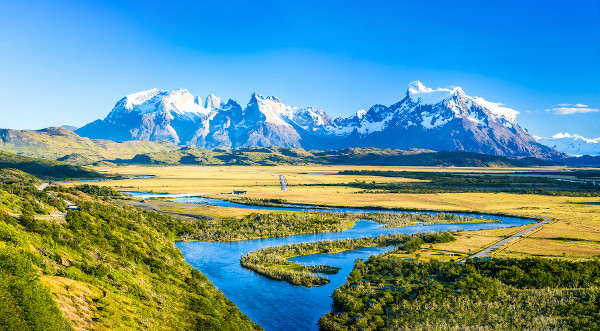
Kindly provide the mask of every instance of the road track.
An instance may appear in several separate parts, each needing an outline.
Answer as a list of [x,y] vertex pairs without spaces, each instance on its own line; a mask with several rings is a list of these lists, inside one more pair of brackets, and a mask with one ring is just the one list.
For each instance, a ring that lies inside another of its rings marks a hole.
[[[550,222],[552,219],[544,217],[543,221],[535,223],[530,227],[515,234],[511,236],[501,240],[486,248],[470,256],[471,259],[480,258],[490,257],[493,250],[497,249],[506,244],[520,238],[534,230],[535,230]],[[466,259],[459,262],[463,263]]]

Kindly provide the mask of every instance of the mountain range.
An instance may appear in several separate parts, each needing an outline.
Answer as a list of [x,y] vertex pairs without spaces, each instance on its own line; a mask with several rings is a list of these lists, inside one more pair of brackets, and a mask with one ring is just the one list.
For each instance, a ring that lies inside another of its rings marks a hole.
[[574,134],[572,135],[568,133],[558,133],[549,138],[536,137],[537,141],[542,144],[557,150],[558,151],[571,155],[583,155],[600,156],[600,137],[594,139],[586,138],[580,135]]
[[360,110],[349,117],[332,119],[325,111],[314,107],[295,107],[284,104],[279,98],[273,96],[265,97],[254,92],[245,108],[232,99],[226,101],[212,94],[202,101],[184,89],[169,91],[154,89],[129,95],[119,100],[106,118],[92,122],[76,130],[77,134],[85,137],[117,141],[138,140],[166,140],[182,146],[191,146],[209,149],[228,149],[255,146],[264,147],[275,146],[322,150],[361,147],[392,148],[399,149],[419,148],[440,151],[467,151],[494,155],[551,159],[562,158],[563,154],[539,143],[524,129],[519,126],[515,119],[518,112],[499,104],[465,94],[460,87],[431,89],[416,81],[409,85],[405,94],[399,102],[389,106],[377,104],[366,110]]

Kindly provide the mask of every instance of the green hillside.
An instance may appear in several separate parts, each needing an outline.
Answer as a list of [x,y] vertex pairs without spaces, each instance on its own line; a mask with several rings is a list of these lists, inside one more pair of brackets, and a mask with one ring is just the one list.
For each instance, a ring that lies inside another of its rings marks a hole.
[[468,152],[438,152],[426,150],[407,150],[364,148],[353,148],[340,150],[310,151],[294,148],[272,147],[253,147],[230,150],[208,150],[191,147],[186,147],[178,150],[163,152],[139,154],[129,159],[116,159],[111,162],[118,164],[167,165],[260,165],[264,166],[285,165],[308,165],[312,164],[327,165],[369,165],[402,166],[453,166],[486,167],[539,166],[553,165],[553,162],[532,158],[518,159]]
[[[78,204],[79,210],[71,211],[63,218],[45,219],[33,216],[32,205],[48,211],[64,208],[60,199],[46,199],[49,195],[36,189],[25,174],[12,170],[12,183],[0,184],[0,330],[68,330],[73,329],[114,330],[252,330],[260,328],[242,314],[235,305],[213,286],[207,278],[186,263],[180,251],[174,246],[176,221],[168,216],[119,205],[101,197],[87,195],[80,190],[51,187],[52,195],[66,198]],[[8,213],[23,214],[18,217]]]
[[107,140],[100,140],[81,137],[69,130],[57,127],[53,127],[35,131],[0,129],[0,150],[26,156],[57,160],[79,165],[87,165],[100,160],[117,158],[132,157],[137,154],[168,151],[177,148],[175,144],[164,141],[128,141],[120,143]]
[[94,170],[57,161],[38,159],[0,151],[0,169],[18,169],[45,180],[85,179],[93,179],[106,177],[103,175]]

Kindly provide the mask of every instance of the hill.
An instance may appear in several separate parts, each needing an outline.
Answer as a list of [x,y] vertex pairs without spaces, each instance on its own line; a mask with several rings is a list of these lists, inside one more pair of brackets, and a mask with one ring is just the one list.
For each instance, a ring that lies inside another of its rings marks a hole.
[[[52,195],[64,197],[76,203],[80,209],[68,212],[64,218],[51,220],[34,217],[33,213],[55,210],[64,211],[64,202],[36,189],[26,181],[0,185],[0,329],[7,330],[201,330],[255,330],[260,328],[240,312],[238,308],[211,284],[206,277],[186,263],[181,253],[173,243],[177,238],[178,221],[168,216],[118,205],[104,197],[89,195],[80,190],[51,187]],[[23,214],[17,217],[8,213]]]
[[14,154],[6,152],[0,151],[0,169],[17,169],[46,180],[84,179],[90,179],[103,178],[106,176],[94,170],[57,161],[38,159]]
[[71,131],[64,128],[51,127],[40,130],[22,130],[0,129],[0,150],[26,156],[65,161],[72,164],[85,165],[108,158],[131,157],[140,153],[159,152],[171,150],[176,148],[175,144],[164,141],[147,141],[142,140],[128,141],[118,143],[109,140],[93,139],[82,137]]
[[352,148],[339,150],[309,151],[295,148],[273,147],[252,147],[229,150],[209,150],[191,147],[186,147],[178,150],[158,153],[139,154],[130,159],[116,159],[111,162],[118,164],[165,165],[261,165],[265,166],[286,165],[306,165],[310,164],[329,165],[375,165],[398,166],[448,166],[471,167],[510,167],[543,166],[554,165],[554,162],[532,158],[515,159],[506,157],[461,151],[447,152],[438,152],[427,150],[408,150],[365,148]]

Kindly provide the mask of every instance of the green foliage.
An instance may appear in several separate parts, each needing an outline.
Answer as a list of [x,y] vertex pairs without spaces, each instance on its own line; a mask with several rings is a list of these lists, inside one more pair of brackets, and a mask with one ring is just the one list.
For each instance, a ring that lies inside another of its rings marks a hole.
[[7,168],[0,168],[0,183],[7,184],[17,184],[15,183],[24,184],[35,184],[41,181],[37,178],[27,173],[17,169]]
[[240,219],[225,219],[212,222],[200,221],[192,223],[182,221],[177,229],[178,236],[185,240],[226,241],[241,240],[284,236],[297,234],[331,232],[338,232],[351,228],[357,218],[350,215],[335,213],[272,213],[262,214],[252,213]]
[[332,186],[346,186],[364,189],[366,193],[414,193],[421,194],[467,192],[499,192],[561,196],[600,196],[600,189],[598,185],[587,181],[560,181],[555,179],[556,177],[569,176],[586,179],[600,179],[600,174],[583,170],[564,172],[535,172],[513,173],[498,173],[494,174],[484,173],[422,172],[400,171],[356,170],[348,170],[338,173],[342,175],[359,176],[400,177],[423,180],[421,182],[403,182],[383,183],[374,181],[370,182],[366,181],[335,184],[325,184]]
[[360,219],[365,219],[372,220],[378,223],[386,225],[386,227],[397,227],[410,225],[420,223],[424,225],[454,223],[471,223],[475,222],[479,223],[488,222],[499,222],[499,220],[462,216],[443,212],[432,214],[434,213],[406,213],[402,212],[398,213],[381,212],[379,213],[353,213],[352,215]]
[[42,179],[61,180],[67,179],[82,178],[92,179],[99,178],[104,178],[105,176],[94,170],[84,168],[57,161],[37,159],[9,153],[8,152],[0,151],[0,169],[7,168],[12,168],[20,170]]
[[515,259],[469,260],[463,264],[443,263],[435,261],[425,262],[412,262],[394,257],[372,256],[365,262],[358,260],[346,283],[333,293],[336,311],[323,316],[319,323],[322,330],[358,329],[368,327],[372,330],[470,329],[599,329],[600,319],[597,313],[600,308],[600,261],[572,262],[537,258]]
[[49,291],[39,282],[39,277],[28,256],[16,248],[0,249],[0,327],[4,330],[72,330],[68,323],[62,316]]
[[36,178],[32,179],[31,176],[20,176],[18,170],[10,170],[10,174],[17,174],[17,176],[11,177],[7,184],[0,182],[0,209],[4,208],[15,213],[44,214],[48,214],[53,208],[63,212],[66,207],[66,203],[62,200],[54,196],[49,195],[45,192],[40,191],[33,185],[40,180]]
[[74,187],[75,190],[83,192],[89,195],[101,197],[121,197],[124,195],[120,192],[115,190],[114,188],[106,186],[102,186],[86,184],[81,184],[83,185],[78,185]]
[[240,261],[241,265],[271,279],[286,281],[294,285],[300,285],[309,287],[323,285],[329,283],[329,279],[314,273],[331,274],[337,273],[338,268],[326,265],[312,266],[307,266],[289,261],[290,257],[322,253],[326,254],[375,246],[385,247],[395,245],[403,247],[415,247],[425,243],[434,243],[447,242],[455,240],[454,235],[447,233],[440,233],[416,234],[410,236],[402,234],[382,235],[374,238],[370,237],[332,241],[321,241],[313,243],[303,243],[280,246],[270,247],[250,252],[243,256]]
[[[0,210],[0,306],[0,329],[19,330],[52,330],[69,329],[69,324],[63,320],[51,295],[38,279],[39,273],[61,279],[68,278],[80,285],[96,289],[100,294],[87,294],[94,297],[85,299],[87,309],[95,315],[95,323],[106,328],[175,330],[183,328],[207,330],[251,330],[260,328],[247,318],[202,275],[186,263],[181,253],[174,245],[178,221],[169,216],[122,206],[110,201],[97,200],[76,189],[48,188],[50,193],[37,190],[30,182],[0,184],[0,208],[7,201],[19,201],[23,213],[17,219]],[[66,195],[79,206],[78,210],[68,212],[64,223],[33,218],[35,205],[46,206],[42,201],[59,195]],[[110,195],[112,192],[85,185],[83,189],[92,194]]]
[[221,200],[229,201],[242,204],[257,206],[278,207],[287,207],[285,206],[290,203],[285,200],[278,198],[259,198],[241,197],[229,198],[221,196],[218,198]]
[[313,151],[307,151],[295,148],[273,147],[252,147],[229,150],[208,150],[191,147],[185,147],[178,150],[164,152],[139,154],[130,159],[116,159],[111,162],[119,164],[170,165],[192,164],[199,165],[261,165],[265,166],[325,164],[334,165],[382,165],[405,166],[460,166],[464,167],[499,166],[518,166],[553,165],[553,162],[530,158],[518,160],[505,157],[467,152],[438,152],[427,150],[408,150],[365,148],[351,148],[339,150]]

